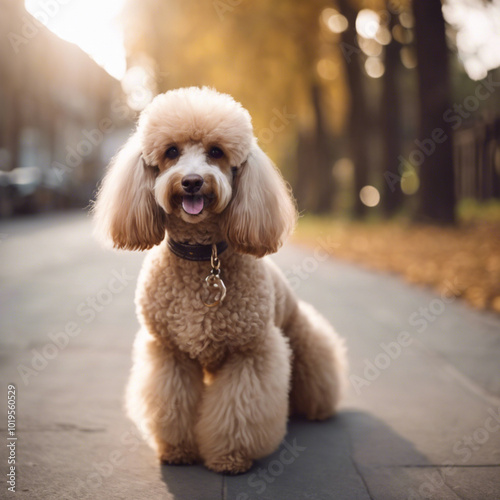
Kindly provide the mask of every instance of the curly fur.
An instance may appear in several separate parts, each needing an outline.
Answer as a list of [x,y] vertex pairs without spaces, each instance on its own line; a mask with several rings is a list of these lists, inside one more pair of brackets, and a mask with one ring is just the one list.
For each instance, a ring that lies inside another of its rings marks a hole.
[[[120,249],[150,249],[139,278],[136,301],[141,328],[134,343],[133,366],[127,390],[127,411],[163,462],[171,463],[193,463],[201,460],[211,470],[236,473],[247,470],[254,460],[274,451],[285,435],[288,413],[302,414],[311,419],[326,419],[336,412],[346,363],[344,343],[313,307],[298,300],[280,270],[267,258],[259,258],[276,251],[295,225],[296,211],[289,187],[254,139],[249,113],[229,96],[204,87],[174,90],[157,97],[141,115],[137,130],[111,164],[100,189],[94,208],[97,235]],[[166,232],[176,241],[206,244],[226,240],[230,247],[220,256],[222,276],[227,288],[227,298],[215,308],[206,308],[201,299],[203,282],[210,269],[209,263],[188,261],[171,254],[164,239]],[[183,176],[198,174],[204,181],[200,191],[204,209],[198,214],[189,214],[184,208]],[[223,158],[212,158],[210,151],[215,145],[224,152]],[[174,145],[180,154],[172,159],[164,153]]]

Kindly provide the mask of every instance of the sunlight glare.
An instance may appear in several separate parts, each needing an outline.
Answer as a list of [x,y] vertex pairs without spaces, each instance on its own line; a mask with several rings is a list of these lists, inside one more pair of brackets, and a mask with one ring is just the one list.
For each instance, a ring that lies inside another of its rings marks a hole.
[[51,5],[51,9],[47,9],[47,2],[40,0],[26,0],[25,5],[28,12],[38,19],[58,36],[77,45],[88,54],[109,73],[117,79],[121,79],[125,73],[126,67],[126,62],[123,35],[123,31],[119,22],[119,16],[126,0],[88,0],[54,1]]

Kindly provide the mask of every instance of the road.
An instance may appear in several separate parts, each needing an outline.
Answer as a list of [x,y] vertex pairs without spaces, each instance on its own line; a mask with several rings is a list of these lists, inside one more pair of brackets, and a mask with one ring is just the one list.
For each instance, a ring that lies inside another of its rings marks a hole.
[[[135,283],[143,255],[102,250],[92,239],[90,220],[81,213],[20,218],[0,223],[1,281],[0,352],[2,439],[7,442],[7,384],[16,385],[16,499],[145,499],[210,500],[437,499],[499,500],[500,494],[500,325],[499,317],[474,311],[463,304],[408,285],[396,277],[367,271],[324,256],[321,237],[312,251],[287,245],[275,258],[300,296],[314,304],[347,340],[350,363],[350,388],[337,418],[321,423],[291,420],[286,440],[275,454],[258,462],[248,473],[234,477],[220,476],[199,466],[160,466],[123,413],[123,393],[130,365],[130,351],[137,325],[133,303]],[[3,444],[0,458],[2,477],[6,478],[9,448]],[[0,498],[14,498],[3,481]]]

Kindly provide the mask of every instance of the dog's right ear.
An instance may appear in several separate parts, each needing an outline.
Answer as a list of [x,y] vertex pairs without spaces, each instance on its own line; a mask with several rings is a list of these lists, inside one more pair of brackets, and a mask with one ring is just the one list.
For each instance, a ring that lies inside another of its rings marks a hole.
[[146,165],[142,158],[141,149],[137,134],[134,134],[128,141],[111,162],[100,187],[93,208],[95,226],[94,233],[100,240],[111,244],[116,248],[130,250],[144,250],[160,243],[165,238],[165,214],[163,210],[156,202],[153,191],[157,173],[153,167]]
[[291,190],[271,160],[262,150],[254,139],[248,158],[241,168],[235,183],[235,193],[232,200],[225,212],[226,239],[237,251],[259,257],[276,252],[293,229],[297,219],[297,213]]

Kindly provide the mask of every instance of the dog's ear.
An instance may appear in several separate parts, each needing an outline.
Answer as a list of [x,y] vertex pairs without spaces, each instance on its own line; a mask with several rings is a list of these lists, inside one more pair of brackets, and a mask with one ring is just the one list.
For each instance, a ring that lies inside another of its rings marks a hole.
[[111,162],[98,192],[96,201],[93,207],[95,226],[94,234],[102,241],[112,244],[115,248],[130,250],[142,250],[150,248],[162,241],[165,236],[165,214],[163,210],[156,202],[153,190],[157,173],[154,168],[145,164],[142,158],[140,145],[137,136],[133,135]]
[[261,257],[277,251],[294,227],[297,219],[297,212],[290,188],[285,182],[280,173],[269,158],[260,148],[254,140],[248,159],[240,168],[235,181],[233,198],[226,210],[225,226],[227,239],[237,251]]

